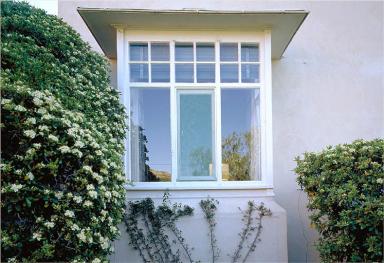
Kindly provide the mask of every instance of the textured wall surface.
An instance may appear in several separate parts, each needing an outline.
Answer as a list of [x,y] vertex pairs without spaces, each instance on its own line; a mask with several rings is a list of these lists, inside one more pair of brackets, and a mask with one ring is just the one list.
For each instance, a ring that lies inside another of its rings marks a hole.
[[[75,7],[95,7],[167,9],[198,8],[220,10],[309,10],[310,14],[291,42],[282,59],[273,62],[273,127],[274,149],[274,184],[277,203],[286,210],[288,229],[288,254],[290,262],[318,261],[318,255],[313,245],[317,237],[315,231],[309,227],[306,209],[306,197],[298,188],[292,170],[295,166],[294,157],[305,151],[317,151],[331,144],[346,143],[359,138],[370,139],[384,136],[384,33],[383,2],[356,1],[350,2],[273,1],[231,0],[200,0],[156,1],[152,0],[120,1],[98,1],[59,1],[59,15],[70,24],[99,52],[100,49],[77,12]],[[116,83],[116,64],[113,60],[112,83]]]

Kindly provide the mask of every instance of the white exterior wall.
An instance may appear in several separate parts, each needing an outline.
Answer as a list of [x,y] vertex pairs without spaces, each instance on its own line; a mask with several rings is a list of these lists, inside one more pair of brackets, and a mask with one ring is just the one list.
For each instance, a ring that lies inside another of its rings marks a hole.
[[[311,12],[287,49],[283,58],[272,62],[273,133],[274,171],[274,185],[275,199],[282,209],[269,197],[257,197],[265,194],[260,191],[242,191],[243,197],[228,197],[228,190],[223,196],[222,191],[208,192],[212,197],[216,197],[221,203],[219,208],[222,212],[218,219],[218,239],[224,255],[231,253],[232,249],[226,243],[229,226],[232,233],[237,233],[241,226],[234,223],[239,221],[239,215],[235,218],[238,206],[245,207],[247,200],[263,201],[272,208],[274,215],[271,219],[267,220],[260,245],[255,254],[256,261],[284,261],[285,209],[287,216],[288,232],[288,257],[291,262],[318,261],[318,256],[313,244],[316,239],[316,232],[310,228],[306,210],[306,195],[299,191],[295,180],[296,176],[292,171],[295,166],[294,157],[305,151],[317,151],[331,144],[346,143],[358,138],[370,139],[384,136],[384,53],[383,2],[345,2],[279,1],[219,0],[200,0],[156,1],[152,0],[128,1],[61,1],[59,3],[59,15],[79,32],[85,40],[89,41],[95,50],[101,51],[76,10],[76,7],[93,7],[163,9],[197,8],[216,10],[265,10],[304,9]],[[206,233],[206,224],[201,224],[202,216],[197,208],[194,216],[182,226],[187,240],[189,231],[198,236],[200,240],[191,240],[190,244],[204,255],[207,246]],[[188,202],[194,207],[203,196],[201,192],[190,191],[181,196],[177,190],[173,195],[176,201]],[[124,239],[116,244],[117,253],[112,259],[122,262],[127,261],[128,241]],[[112,84],[116,85],[116,62],[112,61]],[[151,195],[158,196],[161,194],[156,192]]]

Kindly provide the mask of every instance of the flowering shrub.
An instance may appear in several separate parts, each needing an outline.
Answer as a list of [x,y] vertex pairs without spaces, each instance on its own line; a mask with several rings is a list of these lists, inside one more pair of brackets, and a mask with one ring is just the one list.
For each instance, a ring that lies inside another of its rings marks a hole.
[[383,241],[384,195],[383,185],[384,181],[384,139],[377,139],[372,141],[357,140],[351,144],[339,145],[335,147],[330,147],[319,153],[305,153],[303,158],[297,158],[297,166],[295,171],[298,175],[298,183],[307,192],[309,199],[308,208],[313,212],[311,216],[312,222],[321,235],[318,246],[322,260],[326,262],[372,261],[381,263],[383,259]]
[[109,84],[107,60],[91,51],[89,46],[83,42],[78,34],[61,20],[25,3],[2,1],[1,6],[2,99],[1,104],[2,125],[1,204],[2,219],[1,224],[2,247],[1,261],[47,261],[100,262],[105,261],[112,250],[111,243],[119,234],[117,226],[123,219],[125,195],[122,164],[123,142],[125,134],[125,116],[123,107],[119,103],[118,93]]

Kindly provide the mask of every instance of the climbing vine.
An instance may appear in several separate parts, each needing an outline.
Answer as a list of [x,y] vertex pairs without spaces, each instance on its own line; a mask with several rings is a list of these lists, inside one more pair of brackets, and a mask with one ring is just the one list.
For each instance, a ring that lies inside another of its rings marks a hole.
[[[244,226],[240,234],[240,240],[238,245],[232,257],[232,263],[234,263],[241,259],[241,253],[246,243],[250,240],[250,246],[249,244],[242,261],[244,263],[248,258],[251,253],[255,251],[257,243],[261,241],[260,237],[262,230],[263,226],[262,225],[262,221],[263,217],[272,215],[271,209],[266,208],[262,202],[258,207],[253,201],[248,201],[248,206],[246,211],[242,211],[243,216],[243,220]],[[254,215],[255,213],[258,213],[255,218]]]
[[216,200],[212,198],[208,198],[208,199],[199,201],[200,206],[203,211],[208,224],[209,232],[208,234],[210,239],[210,243],[212,255],[212,263],[214,263],[216,260],[220,255],[220,251],[217,245],[217,240],[215,234],[215,228],[216,224],[215,215],[219,202]]
[[[178,229],[175,223],[181,217],[193,215],[193,208],[178,203],[170,204],[168,193],[165,193],[161,204],[156,209],[152,199],[148,198],[138,201],[128,203],[128,210],[124,218],[130,240],[130,243],[135,250],[138,250],[143,262],[159,262],[163,263],[168,262],[182,262],[181,259],[180,249],[181,249],[190,262],[194,262],[191,253],[192,249],[186,243],[182,235],[182,231]],[[180,248],[176,249],[172,249],[171,243],[178,244]],[[169,236],[170,232],[174,238],[170,243]]]
[[[181,230],[177,228],[176,223],[181,217],[189,216],[193,216],[193,209],[189,206],[177,203],[171,204],[169,200],[169,194],[166,192],[160,205],[156,207],[152,199],[148,198],[138,201],[128,203],[128,208],[125,218],[125,222],[132,247],[139,252],[143,262],[148,263],[157,262],[162,263],[175,262],[185,262],[181,259],[186,258],[190,263],[195,262],[201,262],[193,259],[192,254],[193,248],[186,243]],[[229,255],[232,263],[241,262],[246,262],[251,253],[255,251],[257,244],[261,241],[262,221],[264,217],[272,215],[270,209],[266,208],[263,203],[256,205],[254,201],[248,201],[248,205],[246,210],[241,212],[243,216],[242,221],[244,226],[239,234],[240,238],[239,242],[233,254]],[[217,262],[220,256],[220,251],[215,233],[217,223],[215,218],[219,203],[218,201],[212,198],[208,198],[199,202],[200,207],[208,224],[208,234],[210,242],[211,260],[212,263]]]

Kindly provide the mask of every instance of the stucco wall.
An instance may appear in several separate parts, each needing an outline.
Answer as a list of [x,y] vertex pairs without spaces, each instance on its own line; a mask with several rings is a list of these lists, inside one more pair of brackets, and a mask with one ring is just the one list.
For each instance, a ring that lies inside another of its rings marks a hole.
[[[351,2],[339,1],[335,2],[275,1],[271,2],[243,0],[198,0],[158,1],[151,0],[121,1],[59,1],[59,15],[79,31],[85,40],[89,41],[96,51],[101,51],[76,11],[76,7],[113,7],[157,9],[171,9],[194,8],[225,10],[305,9],[311,12],[286,51],[283,58],[273,62],[273,128],[274,150],[274,178],[276,201],[287,211],[288,233],[288,254],[290,262],[311,261],[318,261],[318,255],[312,244],[316,239],[316,232],[309,227],[306,210],[306,197],[298,188],[293,170],[295,164],[293,158],[303,152],[319,150],[330,144],[350,142],[358,138],[370,139],[377,137],[384,137],[384,37],[383,2],[355,1]],[[112,72],[112,82],[115,83],[115,65]]]

